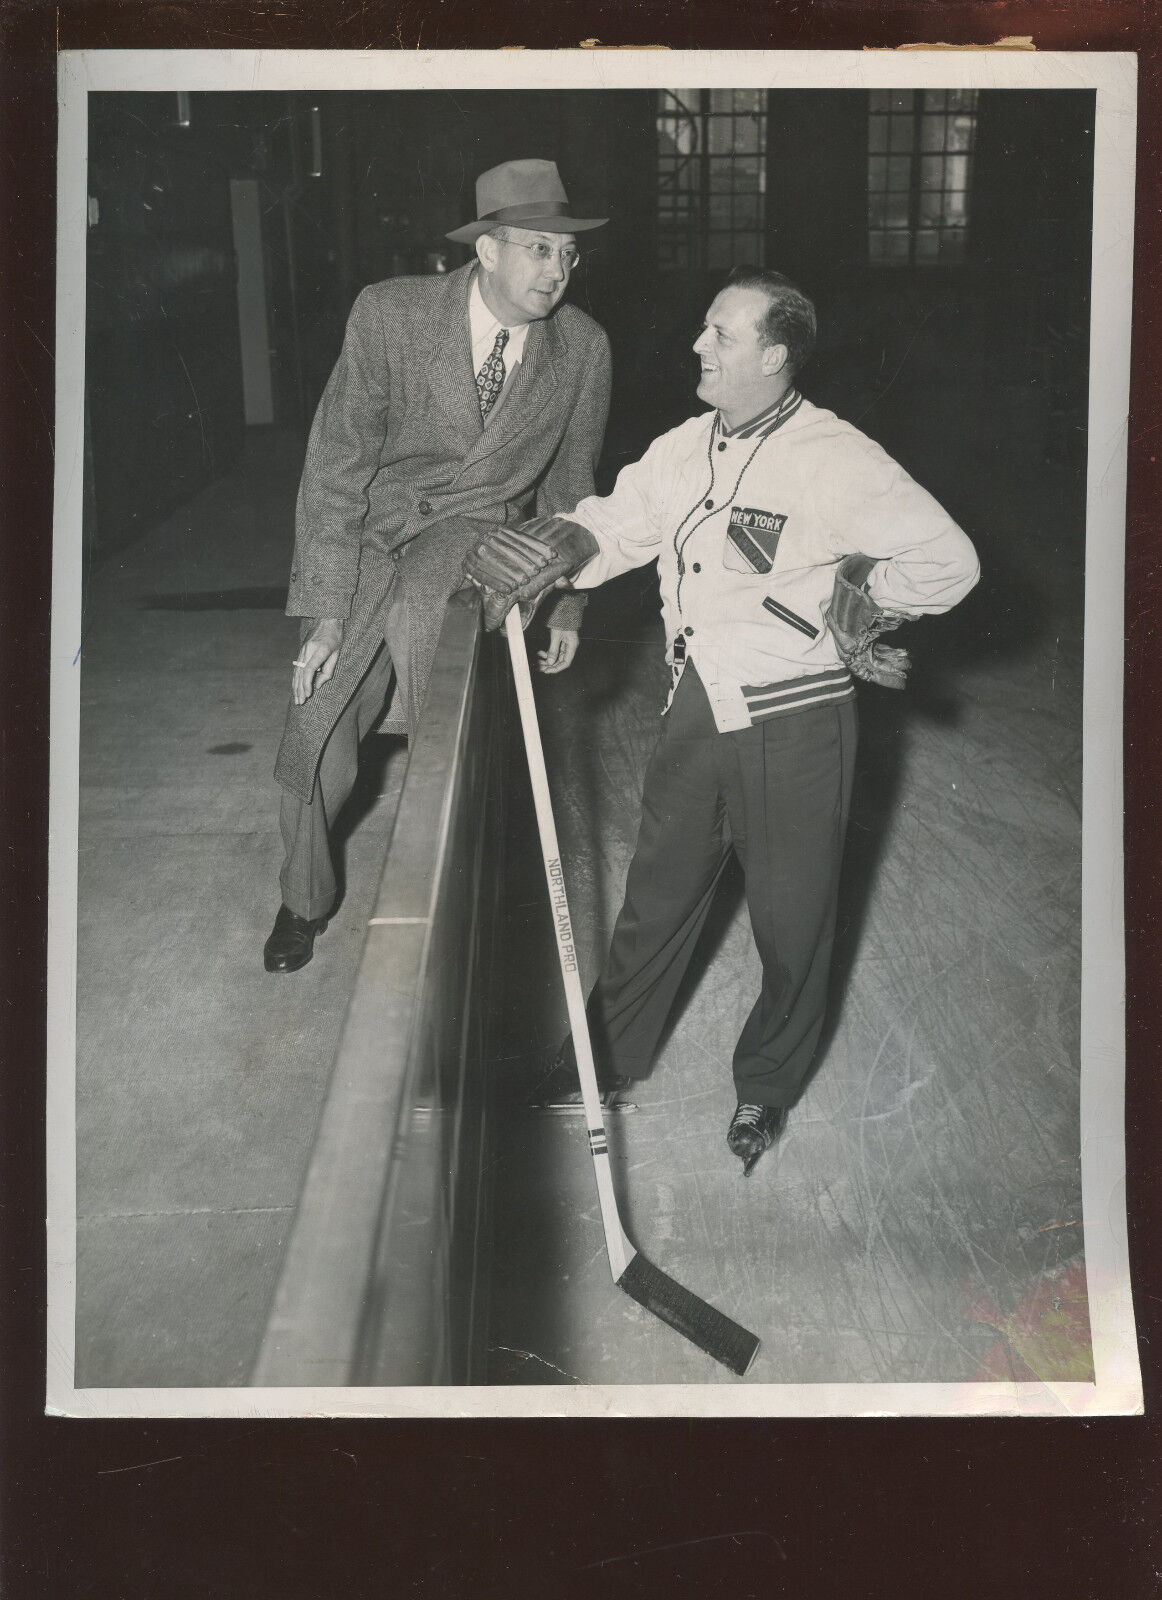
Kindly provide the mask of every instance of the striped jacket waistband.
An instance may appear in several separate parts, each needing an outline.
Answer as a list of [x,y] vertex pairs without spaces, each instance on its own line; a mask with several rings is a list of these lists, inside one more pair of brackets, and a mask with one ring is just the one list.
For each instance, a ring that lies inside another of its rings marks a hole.
[[815,705],[854,698],[855,689],[851,674],[844,665],[835,668],[779,682],[756,686],[743,684],[740,689],[752,724],[777,716],[799,711]]

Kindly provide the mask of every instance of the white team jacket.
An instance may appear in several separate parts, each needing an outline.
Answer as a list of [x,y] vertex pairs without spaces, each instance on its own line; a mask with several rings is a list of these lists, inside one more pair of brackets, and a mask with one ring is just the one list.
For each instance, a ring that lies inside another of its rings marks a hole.
[[610,495],[584,499],[568,517],[593,532],[601,549],[572,579],[576,588],[590,588],[657,557],[669,659],[676,682],[685,658],[693,659],[722,733],[855,692],[823,617],[839,560],[857,551],[876,560],[868,590],[882,607],[907,614],[943,613],[967,594],[980,576],[974,547],[941,506],[875,443],[850,425],[791,392],[776,408],[729,434],[716,411],[697,416],[657,439],[638,462],[623,468]]

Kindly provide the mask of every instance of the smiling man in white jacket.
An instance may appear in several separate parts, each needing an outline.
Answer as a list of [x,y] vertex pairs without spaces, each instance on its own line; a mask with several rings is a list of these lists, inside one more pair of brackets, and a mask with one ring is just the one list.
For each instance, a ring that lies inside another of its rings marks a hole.
[[[911,615],[945,612],[969,592],[980,574],[973,546],[940,505],[871,439],[800,395],[794,377],[813,350],[817,320],[811,302],[779,273],[739,268],[712,304],[694,347],[702,368],[697,394],[713,408],[655,440],[640,461],[623,469],[610,496],[588,498],[566,515],[495,532],[470,552],[465,571],[484,591],[486,620],[497,627],[512,602],[527,607],[553,583],[588,588],[657,558],[673,685],[645,782],[640,832],[608,958],[588,1004],[607,1103],[632,1079],[646,1075],[731,850],[743,865],[751,924],[763,967],[763,986],[733,1050],[737,1104],[726,1141],[747,1172],[778,1137],[814,1060],[823,1024],[856,744],[854,672],[902,684],[898,653],[870,643],[877,631]],[[577,1083],[568,1041],[539,1099],[557,1105]]]

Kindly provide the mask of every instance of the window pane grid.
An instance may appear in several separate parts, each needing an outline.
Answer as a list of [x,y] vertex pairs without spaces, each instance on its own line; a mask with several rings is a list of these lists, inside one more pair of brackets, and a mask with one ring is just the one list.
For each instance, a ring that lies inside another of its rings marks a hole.
[[925,264],[963,260],[968,229],[977,90],[926,90],[922,91],[872,91],[869,95],[868,136],[868,225],[869,259],[874,264]]
[[677,89],[659,91],[656,98],[659,262],[663,268],[728,266],[739,262],[762,263],[767,90],[701,90]]

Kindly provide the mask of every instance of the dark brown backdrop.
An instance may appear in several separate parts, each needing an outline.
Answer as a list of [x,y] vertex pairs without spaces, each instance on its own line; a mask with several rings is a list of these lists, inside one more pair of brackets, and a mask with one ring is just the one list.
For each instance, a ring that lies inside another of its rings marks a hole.
[[3,966],[4,1462],[0,1591],[13,1600],[195,1600],[464,1596],[784,1596],[813,1600],[914,1596],[930,1600],[1135,1600],[1158,1592],[1162,1565],[1155,1510],[1161,1439],[1157,1418],[1084,1422],[665,1422],[491,1423],[71,1421],[43,1418],[43,1004],[53,309],[54,44],[75,47],[551,47],[595,36],[605,42],[746,48],[847,47],[1032,34],[1042,48],[1140,50],[1142,87],[1130,512],[1127,791],[1131,1013],[1129,1119],[1131,1249],[1148,1408],[1158,1404],[1160,1116],[1156,800],[1162,780],[1162,743],[1154,733],[1160,685],[1155,599],[1160,571],[1158,438],[1159,30],[1155,6],[1123,0],[908,5],[819,0],[811,9],[657,3],[475,7],[462,0],[356,6],[312,0],[174,6],[149,0],[73,0],[59,7],[9,0],[0,8],[3,331],[0,617],[4,702]]

